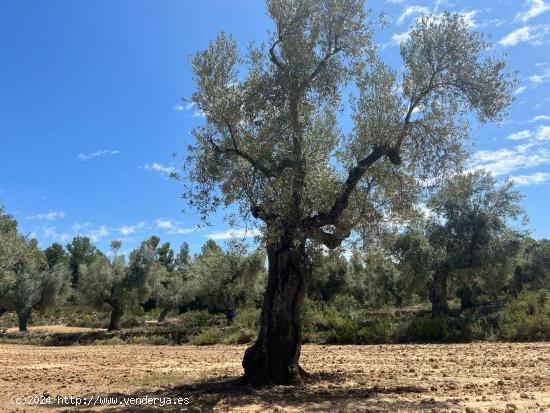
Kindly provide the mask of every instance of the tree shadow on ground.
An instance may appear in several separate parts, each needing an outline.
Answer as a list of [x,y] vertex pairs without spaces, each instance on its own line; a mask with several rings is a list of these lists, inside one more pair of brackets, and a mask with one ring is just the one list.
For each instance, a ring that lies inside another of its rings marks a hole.
[[[353,386],[343,386],[346,379],[345,375],[329,374],[318,374],[311,377],[308,384],[301,386],[283,386],[257,387],[241,384],[238,378],[219,380],[208,380],[156,390],[149,391],[142,389],[131,394],[114,393],[101,395],[84,395],[80,398],[116,398],[121,405],[101,405],[101,412],[131,413],[166,412],[213,412],[215,407],[217,412],[229,411],[233,412],[246,411],[271,412],[283,412],[287,410],[308,412],[343,411],[349,412],[394,411],[428,411],[434,409],[447,409],[451,407],[446,403],[436,401],[427,394],[430,390],[417,386],[370,387],[357,385]],[[160,402],[135,405],[124,404],[123,398],[142,398],[146,396],[174,400],[178,398],[189,398],[189,404],[167,405],[161,406]],[[67,407],[63,412],[76,412],[81,413],[98,411],[99,405],[92,409],[88,406],[82,405],[78,407]],[[59,404],[50,406],[60,408]]]

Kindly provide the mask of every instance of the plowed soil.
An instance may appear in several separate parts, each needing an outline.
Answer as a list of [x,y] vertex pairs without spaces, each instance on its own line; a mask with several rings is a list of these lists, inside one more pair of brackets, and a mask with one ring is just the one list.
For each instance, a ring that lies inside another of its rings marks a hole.
[[[245,346],[210,346],[206,347],[182,346],[116,345],[92,346],[46,347],[0,344],[0,412],[70,412],[105,411],[128,412],[178,411],[199,412],[369,412],[373,411],[480,412],[550,411],[550,343],[475,343],[445,345],[303,346],[301,364],[312,375],[303,387],[287,387],[255,388],[239,385],[238,378],[242,373],[241,360]],[[26,396],[41,396],[42,405],[16,404],[14,396],[20,397],[20,404]],[[63,405],[58,404],[57,395],[67,397]],[[79,399],[82,405],[74,406]]]

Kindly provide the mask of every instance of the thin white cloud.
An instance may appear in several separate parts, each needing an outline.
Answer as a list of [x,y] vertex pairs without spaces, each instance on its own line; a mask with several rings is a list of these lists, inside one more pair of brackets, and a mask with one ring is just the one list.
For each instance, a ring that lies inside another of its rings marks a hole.
[[188,103],[184,105],[182,104],[175,105],[173,106],[173,110],[178,111],[187,111],[191,110],[195,107],[195,103],[191,102]]
[[539,126],[539,127],[536,134],[536,139],[540,141],[550,141],[550,126],[544,125],[546,126]]
[[546,68],[541,74],[536,74],[531,76],[530,75],[528,79],[532,82],[536,84],[544,83],[545,82],[550,81],[550,68]]
[[441,6],[446,3],[446,0],[435,0],[433,8],[435,13],[436,12],[437,12],[440,6]]
[[[462,13],[462,15],[468,27],[473,28],[479,27],[478,26],[478,25],[474,18],[475,16],[478,12],[477,10],[473,10],[466,12]],[[487,23],[486,21],[485,24]]]
[[537,46],[543,44],[543,41],[547,34],[550,33],[550,28],[546,25],[539,25],[537,26],[524,26],[508,34],[499,41],[498,43],[503,46],[514,46],[522,42],[526,42],[532,45]]
[[94,226],[93,224],[87,222],[82,224],[76,221],[72,226],[72,230],[78,235],[84,236],[89,238],[92,242],[97,242],[111,234],[111,229],[105,225]]
[[158,163],[154,162],[156,163],[147,164],[139,168],[149,171],[151,171],[158,172],[164,175],[170,175],[174,173],[176,173],[176,169],[174,167],[170,166],[166,166],[162,164]]
[[495,176],[500,176],[509,174],[521,170],[544,165],[550,165],[550,148],[542,147],[540,143],[527,143],[509,148],[498,149],[493,151],[483,150],[474,153],[472,159],[472,170],[484,169],[490,172]]
[[58,233],[55,226],[42,226],[33,231],[34,236],[31,237],[35,238],[37,237],[36,231],[39,230],[41,231],[44,237],[49,239],[53,242],[66,242],[72,238],[70,234],[66,232]]
[[99,227],[90,229],[84,234],[87,236],[94,242],[96,242],[104,238],[110,234],[110,231],[108,227],[104,225],[100,225]]
[[541,121],[546,121],[550,120],[550,116],[546,115],[539,115],[535,116],[529,120],[529,123],[535,123]]
[[524,23],[537,16],[550,10],[550,3],[546,2],[543,0],[527,0],[529,7],[528,9],[521,12],[516,15],[516,20],[520,20]]
[[213,240],[224,240],[234,238],[239,238],[252,237],[257,236],[261,234],[260,230],[254,228],[250,229],[231,229],[224,231],[214,231],[204,236]]
[[514,176],[509,179],[514,183],[519,186],[528,186],[540,184],[550,182],[550,173],[544,172],[538,172],[528,175],[524,175]]
[[512,140],[521,140],[529,138],[532,136],[532,132],[529,130],[523,130],[515,133],[513,133],[507,137],[507,139]]
[[490,28],[498,27],[502,26],[506,21],[503,19],[498,18],[495,18],[491,19],[487,19],[477,23],[475,27],[485,28],[492,27]]
[[409,6],[404,8],[402,12],[398,18],[396,22],[398,25],[403,23],[406,18],[413,15],[420,14],[425,14],[429,13],[429,9],[428,8],[423,6],[413,5],[414,6]]
[[172,109],[179,112],[189,111],[193,111],[192,116],[195,117],[205,117],[205,113],[201,110],[196,109],[196,105],[194,102],[190,102],[185,104],[178,104],[173,106]]
[[181,222],[164,219],[156,219],[156,224],[158,229],[164,230],[167,234],[188,234],[196,231],[196,228],[190,228],[182,227]]
[[519,95],[525,92],[526,88],[526,86],[521,86],[517,88],[514,92],[515,95]]
[[112,155],[116,155],[120,153],[120,151],[116,150],[99,150],[94,152],[86,154],[82,153],[78,154],[77,158],[82,161],[86,161],[100,157],[102,157]]
[[128,235],[135,233],[138,229],[141,229],[145,227],[145,222],[141,221],[143,222],[139,222],[137,225],[129,226],[122,226],[117,230],[121,233],[120,234],[125,236]]
[[55,221],[55,220],[64,218],[66,215],[66,213],[62,211],[48,211],[50,212],[35,214],[36,215],[27,216],[26,219],[31,220],[44,220]]
[[405,32],[393,34],[391,38],[393,46],[394,45],[399,46],[402,42],[406,41],[409,37],[409,31],[405,31]]

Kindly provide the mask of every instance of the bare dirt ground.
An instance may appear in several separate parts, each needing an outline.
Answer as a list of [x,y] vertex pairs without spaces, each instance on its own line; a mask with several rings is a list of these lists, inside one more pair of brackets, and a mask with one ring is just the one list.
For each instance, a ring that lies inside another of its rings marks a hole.
[[[49,333],[75,333],[97,331],[103,331],[107,330],[98,328],[96,329],[84,327],[77,327],[62,325],[50,325],[46,326],[32,326],[28,327],[28,331],[35,333],[42,333],[40,332]],[[7,328],[6,331],[8,333],[15,333],[19,331],[18,327]]]
[[[46,347],[0,344],[0,412],[78,412],[99,411],[132,412],[182,411],[195,412],[367,412],[375,411],[478,412],[550,411],[550,343],[509,344],[505,343],[476,343],[471,344],[433,345],[330,346],[304,345],[302,355],[302,366],[311,373],[311,382],[301,387],[254,388],[238,385],[237,378],[242,372],[241,361],[245,346],[211,346],[207,347],[128,345]],[[24,397],[30,395],[50,397],[52,403],[39,406],[12,404],[12,396]],[[69,398],[62,407],[57,404],[56,395],[80,397],[81,406],[70,405]],[[123,397],[139,397],[143,399],[132,401]],[[189,399],[189,405],[181,404],[184,397]]]

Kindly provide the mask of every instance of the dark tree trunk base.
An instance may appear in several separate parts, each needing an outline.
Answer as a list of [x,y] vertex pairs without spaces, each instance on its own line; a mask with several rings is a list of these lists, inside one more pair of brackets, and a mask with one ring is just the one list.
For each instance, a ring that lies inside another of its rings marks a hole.
[[445,316],[449,314],[449,309],[447,299],[447,276],[445,275],[438,274],[434,279],[432,286],[432,290],[430,296],[432,304],[432,317],[438,317]]
[[157,323],[161,323],[164,322],[169,311],[168,309],[164,309],[160,312],[159,317]]
[[473,298],[473,290],[467,286],[465,286],[460,289],[461,308],[463,310],[467,309],[472,308],[474,307]]
[[29,314],[25,313],[18,313],[18,319],[19,331],[22,332],[26,332],[28,331],[28,327],[27,326],[29,318]]
[[120,322],[123,312],[122,308],[118,306],[114,306],[112,309],[110,323],[108,327],[108,331],[112,331],[119,330],[119,326]]
[[300,312],[305,293],[305,284],[309,271],[305,259],[305,247],[303,243],[296,246],[296,243],[287,240],[276,247],[268,246],[267,250],[269,263],[268,282],[263,303],[258,340],[250,347],[245,352],[242,364],[245,371],[242,382],[258,385],[302,385],[306,374],[299,364],[301,345],[301,335]]

